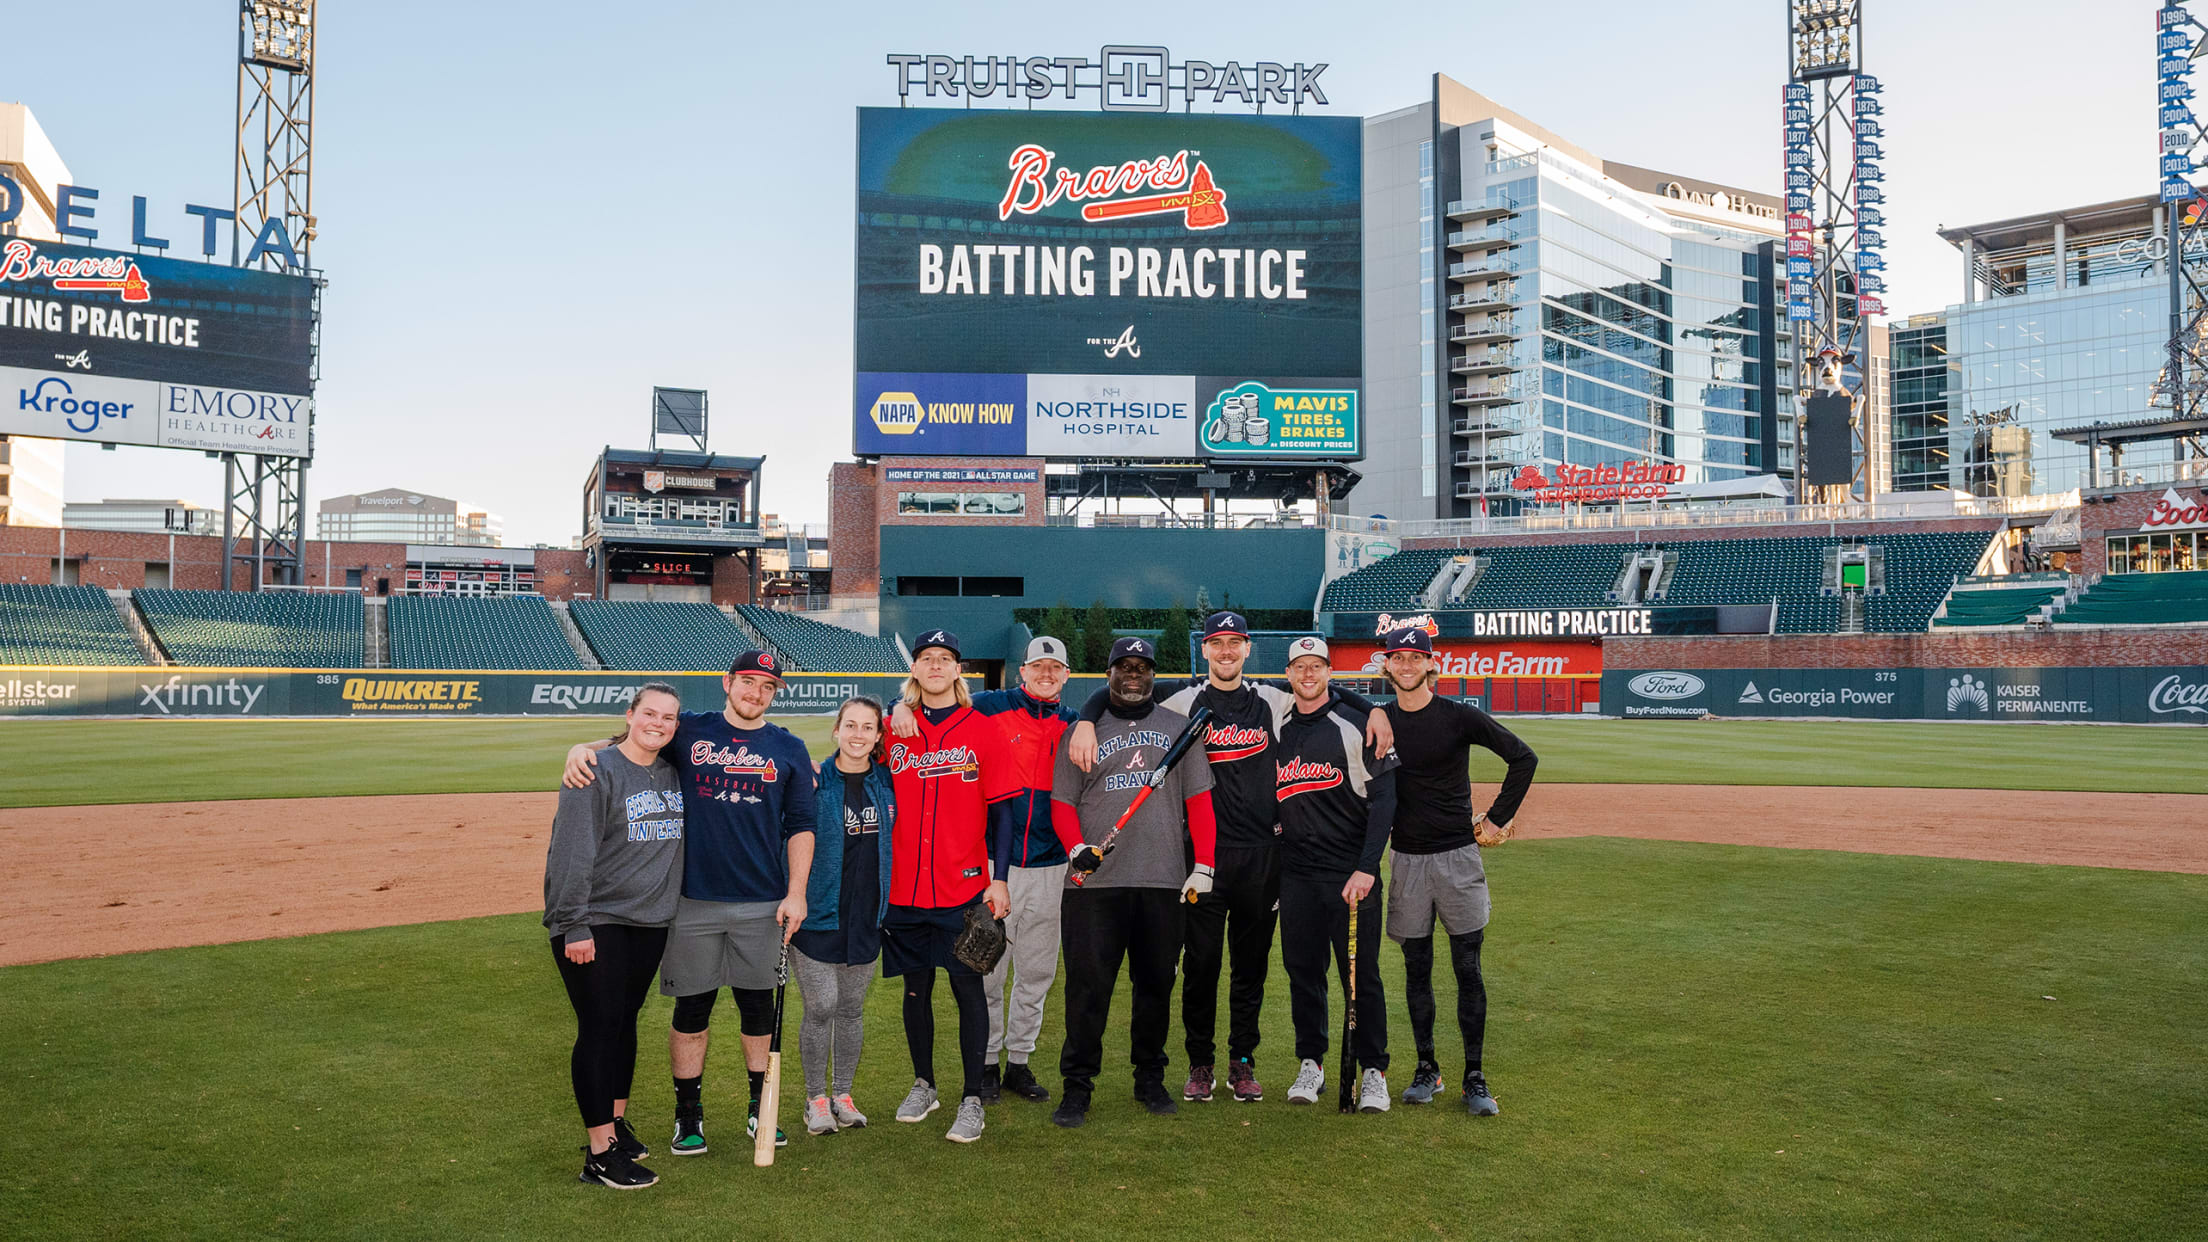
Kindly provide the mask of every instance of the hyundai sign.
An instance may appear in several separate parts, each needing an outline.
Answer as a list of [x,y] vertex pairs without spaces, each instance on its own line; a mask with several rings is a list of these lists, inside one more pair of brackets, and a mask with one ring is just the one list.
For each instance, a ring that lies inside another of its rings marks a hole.
[[1355,118],[909,109],[860,109],[856,246],[854,448],[859,455],[1027,455],[1057,458],[1340,460],[1361,457],[1361,122]]

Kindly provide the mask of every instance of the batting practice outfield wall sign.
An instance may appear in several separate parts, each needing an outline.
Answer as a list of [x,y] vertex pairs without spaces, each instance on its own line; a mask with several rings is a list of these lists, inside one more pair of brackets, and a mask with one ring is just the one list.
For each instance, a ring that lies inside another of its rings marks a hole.
[[[687,710],[718,710],[726,703],[720,677],[714,674],[429,671],[425,670],[93,669],[0,669],[0,716],[301,717],[442,717],[492,715],[619,715],[636,687],[653,680],[669,681],[679,689]],[[886,701],[901,690],[903,675],[792,673],[776,696],[772,711],[779,714],[830,714],[847,698],[862,693]]]
[[1357,118],[899,109],[859,110],[856,243],[854,449],[859,454],[1186,458],[1190,456],[1353,459],[1361,455],[1361,123]]
[[1772,717],[1831,717],[1926,720],[2025,720],[2208,725],[2208,669],[2163,667],[2069,668],[2008,668],[1603,670],[1601,700],[1604,715],[1629,718]]

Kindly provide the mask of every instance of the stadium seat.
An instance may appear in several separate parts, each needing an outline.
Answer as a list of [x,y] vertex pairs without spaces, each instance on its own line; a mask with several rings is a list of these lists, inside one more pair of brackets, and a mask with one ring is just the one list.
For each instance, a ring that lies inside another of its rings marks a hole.
[[754,645],[750,637],[717,606],[700,602],[665,602],[576,600],[568,605],[571,618],[606,668],[645,671],[719,671],[727,669],[736,654]]
[[0,665],[77,666],[142,666],[146,660],[111,598],[100,587],[29,584],[0,584]]
[[2112,574],[2103,577],[2054,618],[2061,625],[2208,624],[2208,571],[2176,572]]
[[532,596],[480,599],[403,596],[390,599],[388,615],[391,661],[393,668],[575,670],[583,665],[545,600]]
[[261,591],[227,592],[148,588],[135,591],[131,597],[169,659],[180,665],[293,668],[359,668],[365,664],[364,608],[361,596],[353,592],[315,594]]
[[835,672],[905,672],[908,666],[894,641],[819,622],[794,613],[753,605],[738,605],[736,613],[768,642],[792,669]]

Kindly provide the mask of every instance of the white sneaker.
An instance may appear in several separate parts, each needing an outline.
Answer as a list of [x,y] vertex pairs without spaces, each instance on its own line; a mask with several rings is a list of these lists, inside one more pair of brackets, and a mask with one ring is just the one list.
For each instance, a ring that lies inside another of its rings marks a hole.
[[1369,1067],[1363,1070],[1359,1087],[1359,1111],[1365,1113],[1387,1112],[1391,1106],[1390,1094],[1384,1071]]
[[1293,1104],[1315,1105],[1325,1084],[1325,1071],[1319,1063],[1310,1059],[1303,1059],[1297,1075],[1288,1092],[1288,1102]]
[[925,1080],[916,1078],[913,1087],[897,1110],[895,1117],[898,1122],[915,1123],[924,1119],[939,1107],[936,1089]]

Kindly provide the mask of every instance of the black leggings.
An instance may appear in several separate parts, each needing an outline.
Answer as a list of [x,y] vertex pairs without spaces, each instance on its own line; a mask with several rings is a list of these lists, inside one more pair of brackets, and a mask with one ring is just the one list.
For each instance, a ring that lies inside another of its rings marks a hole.
[[574,1094],[586,1128],[611,1124],[614,1120],[613,1103],[629,1096],[637,1051],[636,1020],[656,974],[668,935],[667,929],[606,924],[592,926],[595,959],[582,965],[568,960],[562,937],[552,937],[551,948],[576,1017],[577,1031],[571,1054],[571,1077]]
[[[964,1079],[959,1098],[978,1095],[986,1053],[990,1023],[982,976],[964,971],[948,971],[951,991],[958,1013],[960,1050]],[[933,991],[937,969],[930,967],[904,975],[903,1017],[916,1077],[935,1085]]]
[[[774,990],[730,987],[739,1010],[740,1030],[743,1035],[756,1037],[771,1035],[773,1027]],[[671,1025],[675,1031],[687,1034],[706,1032],[719,990],[714,990],[676,998]]]
[[[1450,936],[1452,964],[1458,991],[1457,1016],[1464,1043],[1468,1075],[1481,1070],[1487,1007],[1487,997],[1480,965],[1480,953],[1485,930]],[[1436,1001],[1432,983],[1434,948],[1432,935],[1403,941],[1409,1014],[1420,1060],[1437,1063],[1434,1040]]]

